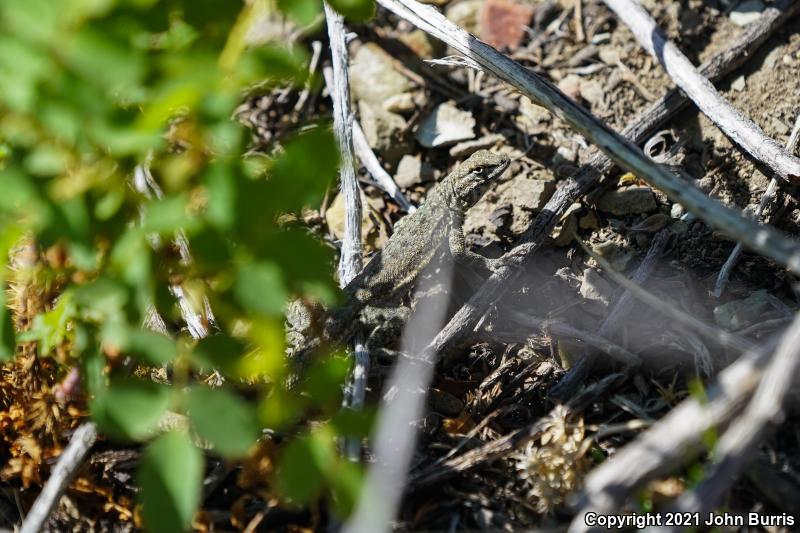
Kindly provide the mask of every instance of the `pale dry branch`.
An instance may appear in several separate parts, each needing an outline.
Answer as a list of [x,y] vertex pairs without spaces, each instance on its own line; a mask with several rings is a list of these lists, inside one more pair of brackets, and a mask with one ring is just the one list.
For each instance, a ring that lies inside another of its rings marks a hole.
[[[356,177],[353,144],[353,116],[350,106],[349,64],[346,40],[346,30],[343,17],[325,2],[324,7],[330,44],[332,68],[332,85],[329,89],[333,103],[333,125],[341,159],[340,166],[340,188],[345,204],[345,220],[339,268],[339,282],[341,287],[346,286],[360,271],[362,264],[361,222],[362,216],[361,193]],[[361,409],[364,405],[369,364],[369,356],[364,345],[363,334],[357,333],[354,338],[354,360],[352,380],[346,395],[346,401],[352,409]],[[353,460],[358,460],[360,453],[360,442],[351,438],[346,444],[346,455]]]
[[20,529],[20,533],[37,533],[43,530],[50,515],[55,508],[69,484],[98,437],[97,426],[91,422],[86,422],[75,430],[69,443],[60,456],[52,470],[49,478],[27,515]]
[[800,159],[792,155],[764,133],[761,128],[731,105],[704,76],[699,73],[685,55],[670,41],[665,37],[649,13],[637,2],[630,0],[603,0],[606,4],[626,25],[643,47],[657,59],[670,77],[689,97],[706,116],[720,128],[733,142],[785,180],[794,181],[800,180]]
[[737,415],[756,389],[774,343],[748,352],[720,373],[717,382],[709,388],[704,398],[693,398],[686,399],[639,437],[618,451],[590,473],[586,479],[584,490],[577,505],[578,510],[569,529],[570,533],[584,532],[588,530],[584,517],[588,512],[607,513],[615,511],[636,491],[648,482],[689,463],[704,449],[704,437],[710,429],[723,426]]
[[390,174],[383,168],[372,150],[358,121],[354,119],[353,124],[353,136],[354,146],[360,160],[374,180],[376,186],[383,190],[396,203],[407,213],[413,213],[416,209],[402,192]]
[[[721,269],[716,281],[713,293],[715,297],[719,298],[722,294],[732,271],[742,253],[742,246],[738,242]],[[775,197],[779,186],[779,180],[773,176],[761,200],[754,213],[755,218],[760,220],[766,208],[772,201]],[[786,144],[786,149],[788,153],[793,154],[800,140],[800,115],[798,115],[795,124]]]
[[[781,421],[784,415],[783,408],[792,386],[796,383],[800,368],[800,314],[797,314],[792,324],[784,334],[775,354],[764,372],[753,398],[744,411],[731,425],[718,441],[711,454],[714,460],[703,481],[697,486],[679,497],[670,510],[676,512],[698,512],[704,514],[715,510],[720,504],[725,493],[738,478],[753,455],[770,426]],[[665,527],[654,529],[660,533],[678,530]]]

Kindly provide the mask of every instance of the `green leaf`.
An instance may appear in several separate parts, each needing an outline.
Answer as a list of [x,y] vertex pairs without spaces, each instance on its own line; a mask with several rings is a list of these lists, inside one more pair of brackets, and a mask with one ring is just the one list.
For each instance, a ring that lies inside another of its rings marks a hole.
[[0,290],[0,362],[6,362],[13,359],[15,351],[16,342],[14,326],[11,314],[6,304],[4,291]]
[[73,291],[74,299],[88,317],[98,321],[104,321],[110,317],[121,313],[129,298],[128,290],[122,283],[107,277],[100,277],[92,282],[79,287]]
[[254,409],[234,394],[224,389],[213,389],[201,386],[195,386],[190,389],[186,395],[186,403],[189,416],[199,436],[213,445],[215,451],[224,457],[231,459],[244,456],[256,441],[259,433],[256,415]]
[[120,440],[143,440],[149,438],[156,432],[159,422],[170,403],[171,396],[170,389],[152,382],[129,379],[116,379],[111,382],[106,392],[98,396],[91,404],[91,409],[93,418],[107,435]]
[[21,341],[37,341],[39,345],[39,354],[43,356],[49,355],[57,346],[63,343],[68,334],[67,326],[75,316],[76,310],[71,293],[67,292],[62,295],[53,309],[47,312],[35,316],[31,329],[18,336]]
[[282,272],[275,264],[264,262],[243,264],[238,270],[234,288],[234,292],[241,305],[252,312],[267,315],[281,313],[287,297],[287,292],[284,286]]
[[321,493],[326,472],[334,458],[333,444],[326,438],[327,432],[298,438],[287,445],[280,459],[276,482],[276,488],[286,497],[300,504],[308,503]]
[[142,515],[148,531],[152,533],[173,533],[187,530],[200,500],[204,467],[202,455],[184,432],[175,431],[164,434],[151,443],[144,453],[138,475],[138,479],[141,490]]
[[223,334],[218,334],[200,340],[190,354],[191,359],[197,367],[202,370],[218,369],[227,375],[231,375],[236,367],[236,365],[244,353],[245,347],[243,343],[233,338]]
[[339,163],[339,156],[332,131],[326,127],[317,127],[292,139],[286,143],[284,151],[275,162],[272,168],[272,175],[268,182],[270,194],[265,198],[252,199],[260,203],[265,200],[273,202],[275,211],[293,211],[305,206],[318,205],[323,197],[325,189],[337,176]]
[[174,341],[170,338],[162,334],[152,331],[138,329],[132,332],[130,339],[130,353],[147,363],[157,366],[160,366],[171,362],[177,357],[177,349]]
[[180,229],[189,230],[193,225],[194,220],[189,215],[187,205],[187,199],[183,196],[172,196],[150,203],[146,208],[144,217],[143,228],[147,233],[171,234]]
[[285,14],[302,26],[310,25],[322,12],[322,2],[319,0],[278,0],[279,9]]
[[331,6],[344,16],[353,21],[358,22],[363,22],[369,20],[375,14],[375,5],[374,0],[329,0]]

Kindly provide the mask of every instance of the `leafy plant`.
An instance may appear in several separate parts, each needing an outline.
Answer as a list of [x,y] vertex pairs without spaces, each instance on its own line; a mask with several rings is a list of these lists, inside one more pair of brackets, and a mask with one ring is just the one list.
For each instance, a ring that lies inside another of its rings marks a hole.
[[[309,374],[316,388],[310,396],[281,387],[286,374],[282,310],[288,298],[304,295],[331,300],[336,293],[329,249],[281,219],[282,215],[319,203],[337,174],[338,156],[329,123],[309,124],[273,148],[272,156],[248,155],[245,131],[229,119],[247,91],[266,91],[279,86],[303,86],[309,77],[304,49],[274,37],[256,46],[250,30],[258,24],[273,30],[285,15],[311,32],[322,18],[322,1],[51,0],[0,3],[0,201],[0,283],[18,275],[6,262],[26,241],[56,260],[40,260],[36,268],[54,280],[55,296],[23,331],[15,331],[10,310],[0,295],[0,360],[9,362],[22,343],[36,342],[38,358],[53,357],[64,371],[79,367],[93,417],[107,437],[149,442],[139,473],[143,519],[153,532],[186,529],[198,504],[204,461],[194,442],[202,439],[224,458],[243,457],[259,435],[259,420],[287,429],[313,411],[327,416],[335,412],[344,368],[338,359],[322,360]],[[293,500],[303,501],[330,488],[342,513],[350,509],[360,473],[338,459],[333,446],[336,423],[289,443],[277,485]],[[166,325],[181,323],[182,305],[207,321],[212,336],[199,340],[182,330],[160,333],[141,329],[157,313]],[[364,21],[375,10],[372,0],[332,1],[343,14]],[[160,434],[160,421],[168,410],[187,415],[190,429]],[[228,378],[225,387],[210,389],[200,381],[214,371]],[[147,376],[147,368],[169,368],[169,376],[157,384]],[[161,185],[147,194],[130,185],[134,177]],[[262,385],[244,397],[236,389],[244,383]],[[188,258],[177,239],[184,239],[194,256]],[[301,476],[312,466],[321,476]]]

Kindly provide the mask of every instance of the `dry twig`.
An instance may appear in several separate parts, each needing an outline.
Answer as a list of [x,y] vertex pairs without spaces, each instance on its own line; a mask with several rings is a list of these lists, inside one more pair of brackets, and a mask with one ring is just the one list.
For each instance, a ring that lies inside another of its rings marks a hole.
[[753,121],[743,115],[726,100],[705,77],[700,74],[685,55],[670,41],[666,38],[648,12],[639,4],[631,0],[604,0],[606,4],[628,27],[643,47],[660,62],[670,77],[680,88],[684,90],[701,111],[711,119],[730,139],[758,161],[772,169],[774,173],[785,180],[794,181],[800,179],[800,161],[763,132]]
[[[671,510],[677,512],[694,512],[707,513],[716,509],[725,493],[742,472],[771,424],[778,422],[783,418],[783,406],[792,386],[796,381],[800,368],[800,314],[797,314],[792,324],[782,337],[781,342],[768,367],[764,372],[754,396],[741,416],[736,419],[722,436],[711,453],[714,460],[703,481],[692,490],[685,493],[671,506]],[[677,528],[657,528],[657,532],[677,531]]]
[[[719,299],[722,294],[732,271],[742,253],[742,246],[738,242],[721,269],[716,281],[713,295]],[[773,176],[761,200],[754,213],[754,217],[760,220],[766,208],[775,197],[778,189],[779,182],[777,178]],[[800,140],[800,115],[798,115],[795,124],[786,144],[786,149],[788,153],[793,154]]]
[[84,459],[96,441],[98,434],[96,425],[91,422],[86,422],[74,431],[69,444],[60,456],[56,464],[52,469],[50,477],[27,515],[20,529],[20,533],[37,533],[42,531],[51,513],[55,508]]
[[[350,97],[346,32],[343,17],[326,3],[324,5],[331,50],[333,71],[333,85],[330,89],[333,102],[334,132],[338,145],[341,159],[340,172],[340,188],[344,197],[346,214],[339,269],[339,283],[342,288],[359,273],[362,263],[361,228],[361,204],[360,191],[355,174],[352,131],[353,116],[350,107]],[[364,403],[369,365],[369,357],[361,334],[356,334],[354,341],[354,364],[351,387],[348,394],[349,406],[355,409],[361,409]],[[358,441],[352,440],[346,444],[346,454],[352,459],[357,459],[360,452],[360,445]]]
[[648,430],[592,471],[586,478],[584,491],[577,505],[579,509],[569,529],[570,533],[588,531],[584,517],[588,512],[607,513],[615,511],[637,490],[650,481],[686,464],[704,449],[703,437],[709,429],[727,424],[739,411],[755,390],[774,343],[765,346],[747,353],[721,372],[715,385],[708,389],[706,397],[702,399],[693,397],[685,400]]

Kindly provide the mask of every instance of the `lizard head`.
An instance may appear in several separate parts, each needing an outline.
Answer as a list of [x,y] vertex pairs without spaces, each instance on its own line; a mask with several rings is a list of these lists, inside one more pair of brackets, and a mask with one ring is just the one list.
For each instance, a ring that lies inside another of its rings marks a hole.
[[479,150],[461,164],[456,173],[453,185],[455,197],[461,208],[465,210],[474,205],[482,196],[493,181],[500,176],[510,163],[510,159],[506,155],[493,153],[487,150]]

